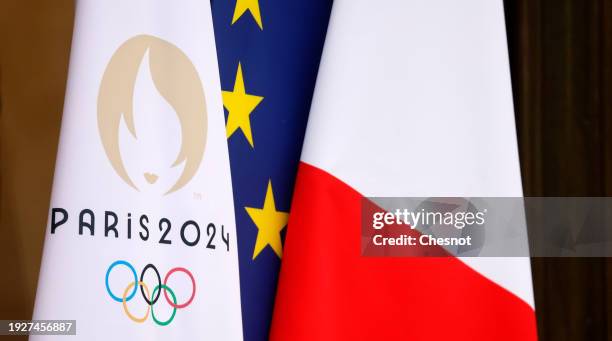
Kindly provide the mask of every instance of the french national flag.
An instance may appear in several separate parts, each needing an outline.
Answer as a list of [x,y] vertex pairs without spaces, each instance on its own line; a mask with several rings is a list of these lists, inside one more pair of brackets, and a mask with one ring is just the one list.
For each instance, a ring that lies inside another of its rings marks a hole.
[[537,334],[529,258],[367,258],[360,255],[360,211],[362,197],[522,197],[522,190],[514,118],[502,1],[480,0],[391,1],[341,0],[334,2],[308,123],[290,216],[271,332],[271,340],[536,340]]

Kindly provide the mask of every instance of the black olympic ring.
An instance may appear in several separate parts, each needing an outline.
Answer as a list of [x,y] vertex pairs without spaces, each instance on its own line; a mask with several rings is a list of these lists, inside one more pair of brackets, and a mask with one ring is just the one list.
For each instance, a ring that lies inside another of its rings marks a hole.
[[[143,269],[140,276],[140,281],[144,283],[144,275],[147,269],[152,268],[155,272],[157,276],[158,280],[158,285],[162,286],[160,285],[162,284],[161,280],[161,277],[157,269],[153,264],[149,263]],[[143,297],[146,303],[151,306],[156,303],[160,296],[162,290],[158,290],[156,295],[152,302],[150,301],[145,293],[144,288],[143,286],[140,286],[140,290]]]

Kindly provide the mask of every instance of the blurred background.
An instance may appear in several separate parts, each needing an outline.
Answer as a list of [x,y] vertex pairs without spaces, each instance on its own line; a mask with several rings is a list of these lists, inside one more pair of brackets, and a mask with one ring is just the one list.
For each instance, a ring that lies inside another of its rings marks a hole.
[[[612,1],[603,0],[504,0],[524,191],[526,196],[612,196]],[[73,0],[0,0],[0,267],[2,271],[0,278],[0,319],[29,319],[32,312],[48,209],[67,73],[74,12]],[[532,263],[539,336],[541,340],[612,340],[612,261],[598,258],[566,259],[536,258]]]

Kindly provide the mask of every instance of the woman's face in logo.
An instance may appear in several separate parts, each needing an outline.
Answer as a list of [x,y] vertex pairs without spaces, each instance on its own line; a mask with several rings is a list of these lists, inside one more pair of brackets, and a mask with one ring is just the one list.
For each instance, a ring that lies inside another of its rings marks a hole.
[[168,194],[184,186],[195,174],[201,162],[206,142],[207,116],[204,92],[195,67],[182,51],[168,42],[152,36],[142,35],[130,39],[120,46],[112,57],[103,76],[98,97],[98,124],[101,140],[108,159],[119,176],[129,185],[138,190],[158,192]]

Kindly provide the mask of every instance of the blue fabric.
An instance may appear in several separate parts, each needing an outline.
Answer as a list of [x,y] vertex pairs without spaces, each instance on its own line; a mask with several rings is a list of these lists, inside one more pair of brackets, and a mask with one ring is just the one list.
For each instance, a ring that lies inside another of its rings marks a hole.
[[233,91],[238,64],[241,63],[246,93],[264,97],[250,116],[254,148],[250,146],[242,131],[235,132],[228,140],[236,218],[244,337],[246,341],[267,340],[272,316],[279,269],[281,260],[269,245],[253,260],[253,252],[258,230],[246,211],[245,207],[262,208],[268,183],[271,179],[277,211],[289,212],[291,198],[313,91],[331,9],[332,1],[310,0],[271,1],[259,0],[263,31],[248,10],[232,25],[236,0],[216,0],[211,2],[222,91]]

